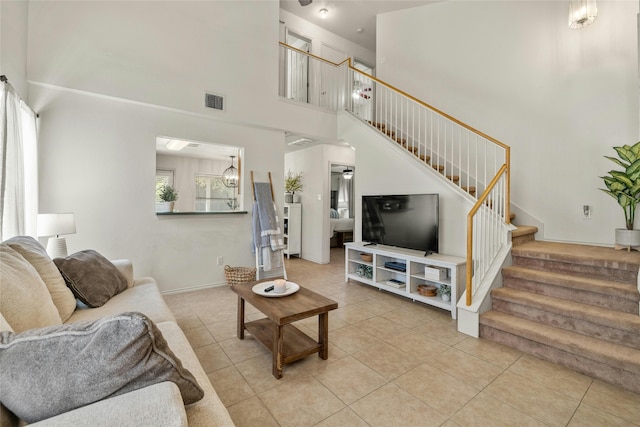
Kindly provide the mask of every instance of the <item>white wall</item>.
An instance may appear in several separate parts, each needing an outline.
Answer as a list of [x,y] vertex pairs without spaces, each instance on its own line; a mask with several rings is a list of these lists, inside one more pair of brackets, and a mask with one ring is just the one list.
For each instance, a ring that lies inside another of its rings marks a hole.
[[471,201],[455,192],[452,187],[435,176],[436,172],[426,168],[419,160],[397,144],[389,144],[388,140],[376,130],[362,126],[360,121],[343,112],[338,118],[338,133],[356,148],[355,207],[356,216],[354,230],[354,241],[361,241],[362,219],[360,213],[362,209],[362,195],[401,194],[422,194],[435,193],[439,194],[439,253],[462,257],[466,256],[466,215],[473,205]]
[[[29,2],[28,74],[31,81],[107,95],[202,114],[219,119],[283,129],[291,125],[293,131],[328,137],[334,136],[335,115],[311,109],[302,109],[278,98],[278,25],[279,7],[277,1],[200,1],[134,2],[117,0],[82,2]],[[226,112],[220,112],[203,107],[205,91],[226,96]]]
[[[624,226],[624,216],[616,202],[597,188],[604,186],[600,177],[615,165],[602,157],[615,154],[611,147],[615,145],[632,144],[638,140],[638,49],[637,24],[638,2],[599,0],[598,5],[599,16],[593,25],[579,30],[568,30],[567,2],[543,1],[466,1],[442,2],[379,16],[377,23],[377,69],[379,77],[511,146],[512,150],[512,201],[544,224],[544,239],[601,244],[613,244],[615,228]],[[592,219],[582,220],[582,207],[592,205]]]
[[331,185],[330,168],[331,163],[348,164],[355,164],[355,152],[350,148],[324,144],[285,154],[285,170],[296,172],[302,171],[303,190],[301,194],[302,212],[302,240],[301,257],[307,260],[322,264],[330,262],[329,220],[330,196]]
[[[267,181],[267,172],[271,171],[275,182],[283,182],[284,154],[284,133],[235,125],[200,117],[95,96],[32,86],[32,96],[39,101],[36,107],[41,113],[40,186],[42,212],[75,212],[78,233],[67,236],[69,252],[92,248],[111,258],[130,258],[134,263],[136,276],[150,275],[156,278],[163,291],[185,289],[224,282],[223,266],[215,265],[216,256],[223,256],[226,264],[252,266],[250,214],[224,214],[188,217],[155,218],[155,140],[158,135],[173,135],[184,139],[220,143],[239,141],[245,146],[242,196],[246,207],[251,207],[252,197],[248,181],[249,171],[254,170],[257,181]],[[282,192],[276,192],[276,201],[281,207],[284,197]]]
[[0,74],[6,75],[12,85],[24,100],[28,99],[29,91],[26,74],[27,58],[27,38],[28,4],[26,1],[0,1]]

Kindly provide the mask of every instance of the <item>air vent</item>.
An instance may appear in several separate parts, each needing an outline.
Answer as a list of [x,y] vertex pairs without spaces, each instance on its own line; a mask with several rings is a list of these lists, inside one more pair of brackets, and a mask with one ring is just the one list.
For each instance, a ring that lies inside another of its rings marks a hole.
[[216,109],[217,110],[224,111],[224,96],[209,93],[205,93],[205,106],[208,108]]

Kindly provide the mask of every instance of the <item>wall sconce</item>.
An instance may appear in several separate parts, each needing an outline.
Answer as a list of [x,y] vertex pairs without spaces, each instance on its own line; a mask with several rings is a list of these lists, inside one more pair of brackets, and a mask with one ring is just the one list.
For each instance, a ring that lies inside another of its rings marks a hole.
[[231,166],[224,171],[222,175],[224,185],[230,188],[234,188],[238,187],[239,179],[238,169],[234,167],[233,162],[235,156],[231,156]]
[[67,256],[67,250],[66,241],[64,235],[76,233],[74,213],[64,213],[62,214],[39,214],[37,221],[37,231],[38,236],[49,237],[47,245],[47,252],[51,258],[63,258]]
[[596,0],[569,0],[569,29],[578,29],[591,24],[597,19],[597,7]]

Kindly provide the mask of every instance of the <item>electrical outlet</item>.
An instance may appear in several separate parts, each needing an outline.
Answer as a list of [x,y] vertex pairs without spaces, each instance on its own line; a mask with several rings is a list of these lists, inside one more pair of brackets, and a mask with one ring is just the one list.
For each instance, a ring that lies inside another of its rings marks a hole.
[[591,217],[591,209],[589,205],[583,205],[583,218],[586,219],[590,219]]
[[217,259],[217,265],[223,265],[223,256],[218,256]]

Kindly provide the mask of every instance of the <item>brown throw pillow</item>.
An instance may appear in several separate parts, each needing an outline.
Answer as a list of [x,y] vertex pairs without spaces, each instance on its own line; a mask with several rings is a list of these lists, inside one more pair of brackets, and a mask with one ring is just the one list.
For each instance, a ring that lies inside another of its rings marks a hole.
[[85,250],[73,254],[65,258],[56,258],[54,261],[68,286],[76,297],[90,308],[99,307],[105,304],[110,298],[127,289],[127,281],[123,274],[106,258],[94,250]]
[[32,423],[105,399],[165,381],[173,381],[179,388],[185,405],[197,402],[205,395],[196,380],[169,348],[165,339],[152,321],[142,314],[132,312],[104,318],[95,321],[81,322],[30,330],[17,334],[10,332],[0,332],[0,400],[4,406],[27,423]]

